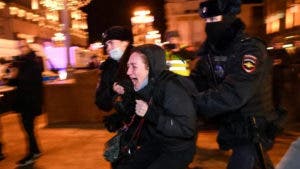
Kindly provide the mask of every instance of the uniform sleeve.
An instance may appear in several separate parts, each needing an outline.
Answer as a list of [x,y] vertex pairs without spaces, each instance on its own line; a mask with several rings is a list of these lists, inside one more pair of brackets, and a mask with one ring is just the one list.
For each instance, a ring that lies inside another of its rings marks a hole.
[[[112,87],[114,82],[115,77],[113,76],[115,75],[117,71],[117,67],[109,66],[105,66],[102,68],[100,80],[98,86],[96,90],[95,103],[98,107],[99,108],[105,111],[110,111],[113,107],[113,97],[117,94],[113,91]],[[106,64],[109,64],[107,63],[103,62]]]
[[188,138],[193,137],[196,130],[196,112],[194,108],[192,100],[186,92],[184,88],[177,84],[171,81],[166,84],[165,94],[163,102],[163,109],[161,109],[158,115],[157,126],[157,130],[161,132],[164,136],[173,137]]
[[258,88],[259,88],[264,86],[260,86],[263,79],[264,73],[266,73],[266,54],[264,51],[263,47],[255,44],[248,44],[243,45],[238,53],[241,55],[233,60],[229,66],[231,67],[230,70],[223,81],[214,88],[211,88],[203,92],[201,92],[195,96],[198,110],[206,116],[211,117],[220,114],[236,111],[243,107],[255,94]]

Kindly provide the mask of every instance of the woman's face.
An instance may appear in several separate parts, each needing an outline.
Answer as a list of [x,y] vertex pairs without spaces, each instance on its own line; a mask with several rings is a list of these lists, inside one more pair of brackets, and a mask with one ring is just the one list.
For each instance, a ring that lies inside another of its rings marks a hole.
[[145,62],[143,54],[135,52],[133,52],[130,56],[130,57],[127,63],[128,71],[127,69],[127,74],[130,78],[133,83],[134,87],[135,90],[139,90],[141,86],[146,79],[148,79],[149,72],[149,68],[147,64]]

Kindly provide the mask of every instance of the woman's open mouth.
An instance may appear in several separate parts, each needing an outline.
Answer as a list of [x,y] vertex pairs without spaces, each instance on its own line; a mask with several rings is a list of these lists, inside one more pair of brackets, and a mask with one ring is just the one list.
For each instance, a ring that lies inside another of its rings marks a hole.
[[138,83],[138,79],[136,78],[130,78],[134,86],[136,87],[137,83]]

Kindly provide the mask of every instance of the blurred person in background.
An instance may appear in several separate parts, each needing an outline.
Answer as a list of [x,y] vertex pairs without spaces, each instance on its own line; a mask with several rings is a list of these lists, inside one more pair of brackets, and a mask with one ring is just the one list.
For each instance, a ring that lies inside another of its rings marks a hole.
[[233,150],[226,169],[273,169],[273,165],[266,152],[272,148],[274,141],[276,128],[273,122],[277,117],[273,107],[272,96],[272,59],[268,56],[265,44],[259,39],[250,37],[244,33],[245,24],[236,16],[240,11],[240,6],[242,2],[239,0],[209,0],[200,3],[199,10],[199,14],[206,22],[206,29],[207,38],[198,54],[200,58],[195,68],[191,73],[190,77],[194,82],[200,92],[195,97],[195,101],[200,114],[210,118],[215,117],[219,126],[217,139],[220,149],[225,150]]
[[28,145],[27,149],[27,153],[24,158],[23,158],[17,162],[17,166],[25,166],[34,162],[41,154],[41,152],[36,139],[34,127],[34,121],[38,115],[42,114],[43,88],[42,79],[43,65],[41,61],[41,58],[37,57],[35,53],[31,50],[29,46],[25,40],[20,40],[18,43],[18,47],[21,53],[19,56],[16,56],[10,66],[10,74],[8,84],[12,86],[16,86],[16,97],[15,101],[13,105],[13,110],[21,114],[21,122],[26,134],[26,138]]
[[5,156],[4,156],[2,148],[3,147],[2,143],[3,145],[2,140],[2,125],[0,122],[0,161],[4,160],[5,158]]
[[90,60],[87,65],[88,68],[90,69],[94,69],[99,68],[100,62],[100,61],[97,55],[92,55],[90,58]]
[[174,59],[188,60],[191,60],[195,58],[196,56],[196,50],[193,46],[189,45],[182,44],[179,34],[177,31],[170,31],[165,33],[165,44],[161,47],[167,51],[167,60],[169,59],[173,59],[172,57],[174,57]]
[[8,71],[9,61],[5,60],[7,59],[1,58],[0,59],[0,85],[4,85],[5,83],[6,78]]
[[[0,86],[3,85],[5,85],[8,77],[9,69],[8,70],[9,65],[9,61],[5,60],[4,58],[0,58]],[[6,95],[7,94],[2,94],[0,91],[0,118],[3,113],[8,111],[10,108],[9,104],[7,103],[8,99]],[[2,146],[3,148],[2,133],[2,125],[0,120],[0,161],[4,159],[5,157],[3,153]]]
[[[167,31],[165,35],[165,41],[163,45],[164,46],[162,46],[166,53],[166,60],[170,70],[176,73],[184,76],[188,76],[190,73],[190,63],[196,56],[196,52],[197,54],[195,47],[188,45],[182,44],[179,34],[177,31]],[[181,68],[185,67],[184,68],[184,69]]]

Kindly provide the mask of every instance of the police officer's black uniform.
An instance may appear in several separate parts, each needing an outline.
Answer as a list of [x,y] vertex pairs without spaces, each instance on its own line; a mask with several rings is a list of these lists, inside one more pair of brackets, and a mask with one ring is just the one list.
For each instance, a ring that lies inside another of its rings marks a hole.
[[[129,58],[132,47],[133,39],[131,31],[124,27],[118,26],[114,26],[106,30],[103,34],[103,44],[110,40],[115,40],[128,41],[129,44],[123,54],[119,61],[115,60],[109,57],[98,67],[101,72],[98,85],[96,90],[95,99],[95,103],[100,110],[107,111],[111,111],[114,107],[116,112],[104,117],[104,123],[106,128],[110,131],[115,131],[121,127],[124,122],[130,121],[130,118],[134,112],[135,106],[135,97],[133,88],[133,84],[126,73],[127,69],[127,62]],[[125,92],[120,100],[116,102],[118,95],[113,89],[113,85],[115,82],[124,87]]]
[[[272,101],[272,88],[271,84],[272,78],[272,60],[267,55],[265,46],[260,40],[249,37],[243,33],[244,25],[240,19],[235,18],[235,14],[239,12],[239,4],[230,4],[230,0],[225,4],[216,0],[212,0],[200,4],[200,13],[202,17],[207,18],[219,15],[223,17],[221,22],[207,23],[206,30],[208,37],[205,43],[199,53],[200,59],[190,77],[192,78],[200,92],[196,97],[196,102],[200,113],[208,117],[217,117],[219,126],[219,131],[217,140],[221,149],[227,150],[232,149],[233,153],[228,164],[227,168],[232,169],[251,169],[260,166],[255,145],[253,141],[254,131],[250,121],[252,117],[256,118],[257,123],[260,135],[260,143],[262,143],[265,149],[271,148],[273,142],[274,136],[268,133],[269,126],[270,122],[275,118]],[[273,168],[272,162],[268,161],[269,168]],[[224,8],[220,7],[222,3]],[[227,5],[232,5],[232,8]],[[220,10],[217,4],[219,4]]]

